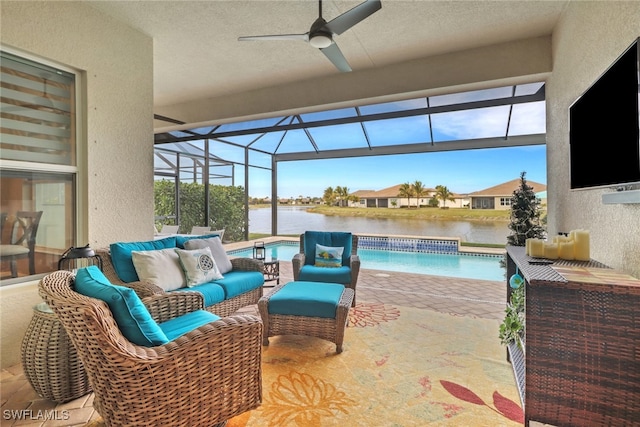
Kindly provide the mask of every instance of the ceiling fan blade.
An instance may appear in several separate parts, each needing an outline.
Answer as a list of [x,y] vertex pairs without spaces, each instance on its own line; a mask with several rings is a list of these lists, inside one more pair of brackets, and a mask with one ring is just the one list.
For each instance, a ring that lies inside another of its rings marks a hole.
[[245,36],[238,37],[238,41],[249,41],[272,40],[296,40],[308,42],[309,40],[309,33],[303,34],[292,34],[270,35]]
[[339,71],[344,72],[348,72],[352,71],[350,66],[335,42],[326,48],[320,49],[325,56],[332,62]]
[[339,35],[368,17],[377,11],[381,9],[381,0],[366,0],[366,1],[358,5],[328,22],[325,27],[333,33]]

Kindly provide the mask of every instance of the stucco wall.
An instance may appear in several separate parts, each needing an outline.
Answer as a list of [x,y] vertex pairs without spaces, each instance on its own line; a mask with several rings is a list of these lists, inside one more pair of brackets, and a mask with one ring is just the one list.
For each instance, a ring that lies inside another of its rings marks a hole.
[[[553,34],[553,72],[547,83],[546,91],[547,103],[547,179],[549,219],[550,234],[580,228],[591,230],[591,257],[640,278],[640,205],[604,205],[601,200],[602,194],[608,190],[593,190],[571,191],[569,170],[568,108],[640,34],[640,1],[625,2],[571,2]],[[613,149],[616,141],[602,141],[602,149]],[[606,120],[604,106],[602,120]]]
[[[85,112],[83,133],[78,141],[85,147],[78,163],[85,169],[78,184],[81,192],[79,245],[88,242],[94,247],[104,246],[113,241],[152,238],[153,231],[153,43],[151,38],[116,21],[88,6],[77,2],[13,2],[1,1],[0,6],[0,40],[4,46],[14,48],[83,71],[86,97],[85,104],[79,108]],[[1,330],[1,366],[6,367],[20,362],[20,344],[31,316],[31,306],[40,301],[35,283],[0,288]]]

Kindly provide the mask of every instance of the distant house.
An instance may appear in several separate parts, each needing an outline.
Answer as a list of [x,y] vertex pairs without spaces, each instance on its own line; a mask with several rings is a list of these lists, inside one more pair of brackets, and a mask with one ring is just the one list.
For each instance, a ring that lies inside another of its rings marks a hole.
[[[381,190],[359,190],[351,194],[359,198],[358,202],[350,202],[350,206],[361,207],[398,208],[410,206],[415,208],[418,203],[422,206],[428,206],[429,202],[433,197],[436,191],[434,188],[425,188],[425,195],[418,200],[414,197],[408,198],[399,196],[401,183]],[[453,197],[454,201],[447,201],[444,206],[451,207],[462,207],[469,203],[468,197],[464,195],[454,194]]]
[[[474,192],[469,194],[470,200],[470,205],[471,209],[487,209],[506,210],[510,209],[513,192],[520,186],[520,179],[518,178],[486,189]],[[527,180],[527,184],[532,188],[535,193],[546,191],[546,185]],[[542,202],[546,203],[546,199]]]

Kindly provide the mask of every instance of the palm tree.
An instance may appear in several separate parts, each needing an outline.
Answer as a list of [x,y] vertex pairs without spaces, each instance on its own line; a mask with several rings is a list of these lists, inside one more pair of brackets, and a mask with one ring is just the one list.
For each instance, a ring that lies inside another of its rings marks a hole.
[[436,187],[436,191],[435,196],[436,198],[442,200],[443,204],[442,208],[446,207],[446,201],[450,201],[454,202],[455,200],[453,197],[453,193],[449,191],[449,190],[446,186],[438,185]]
[[336,194],[333,188],[331,187],[327,187],[324,191],[323,196],[323,200],[325,204],[329,206],[333,206],[335,204],[336,198]]
[[417,207],[420,208],[420,198],[427,195],[427,190],[424,186],[421,181],[417,180],[413,183],[412,187],[415,198],[416,196],[417,202]]
[[408,208],[410,208],[410,200],[414,195],[414,191],[411,184],[407,182],[407,183],[402,184],[399,189],[398,196],[401,197],[406,197],[408,201]]
[[353,200],[354,200],[354,196],[350,196],[348,187],[344,186],[336,186],[335,191],[336,195],[339,200],[339,203],[340,207],[347,206],[348,206],[348,201]]

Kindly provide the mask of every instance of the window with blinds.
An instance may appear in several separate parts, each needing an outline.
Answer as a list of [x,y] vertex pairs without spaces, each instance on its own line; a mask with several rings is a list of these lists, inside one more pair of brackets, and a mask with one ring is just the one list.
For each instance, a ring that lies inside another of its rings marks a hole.
[[64,165],[76,165],[75,151],[75,76],[76,75],[3,52],[0,63],[1,72],[0,77],[1,124],[0,147],[2,159]]
[[0,54],[0,154],[0,286],[7,285],[33,279],[57,269],[57,263],[62,253],[68,248],[75,245],[77,224],[76,218],[78,169],[76,155],[78,113],[76,109],[76,74],[18,56],[2,50]]

